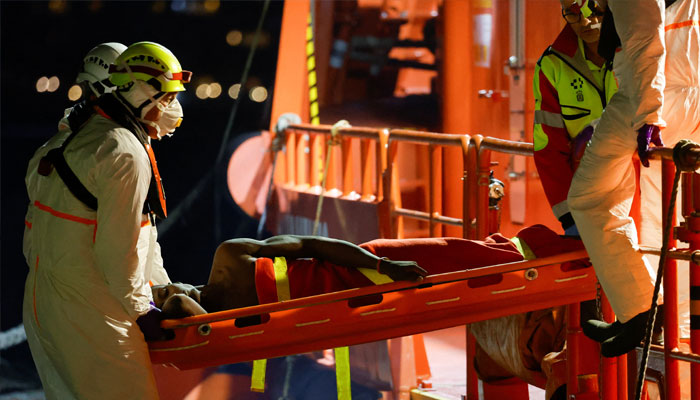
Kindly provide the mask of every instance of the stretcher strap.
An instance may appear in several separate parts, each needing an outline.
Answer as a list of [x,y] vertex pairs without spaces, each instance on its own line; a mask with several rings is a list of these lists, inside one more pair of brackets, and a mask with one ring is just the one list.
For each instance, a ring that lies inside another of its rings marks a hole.
[[278,300],[279,301],[287,301],[291,299],[290,288],[288,276],[287,271],[287,265],[285,257],[275,257],[273,263]]
[[351,383],[349,359],[349,348],[345,346],[334,349],[335,359],[336,374],[337,392],[338,400],[352,400],[351,391]]
[[[276,257],[273,262],[273,265],[278,301],[286,301],[291,299],[287,269],[286,259],[283,257]],[[262,359],[253,361],[253,368],[251,382],[251,391],[260,392],[264,392],[265,384],[265,379],[266,359]]]
[[261,360],[255,360],[253,363],[253,367],[251,379],[251,391],[263,393],[265,388],[265,383],[266,365],[267,359],[263,359]]
[[515,238],[510,239],[512,243],[514,243],[518,250],[525,260],[531,260],[536,259],[536,257],[534,253],[530,248],[524,241],[517,237],[513,237]]
[[377,271],[373,269],[367,268],[356,268],[360,272],[371,281],[376,285],[384,284],[394,282],[390,277]]

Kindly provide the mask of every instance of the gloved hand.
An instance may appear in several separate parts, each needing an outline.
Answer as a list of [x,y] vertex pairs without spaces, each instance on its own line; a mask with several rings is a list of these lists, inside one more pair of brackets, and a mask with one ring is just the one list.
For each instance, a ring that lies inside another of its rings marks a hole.
[[163,339],[166,337],[166,331],[160,327],[160,323],[163,318],[161,310],[151,303],[151,309],[145,314],[138,317],[136,322],[143,333],[145,338],[147,341]]
[[574,170],[578,167],[585,151],[592,137],[594,130],[594,125],[588,125],[574,138],[571,145],[572,149],[571,156],[571,163]]
[[637,150],[641,163],[646,167],[650,167],[648,151],[650,143],[656,146],[663,146],[663,143],[659,126],[645,124],[638,130],[637,141],[638,146]]

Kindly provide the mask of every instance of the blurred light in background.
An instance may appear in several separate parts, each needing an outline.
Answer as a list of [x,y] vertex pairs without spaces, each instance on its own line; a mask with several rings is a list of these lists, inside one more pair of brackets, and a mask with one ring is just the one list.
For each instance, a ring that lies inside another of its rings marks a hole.
[[55,13],[62,13],[66,10],[67,6],[67,2],[64,0],[53,0],[49,1],[48,6],[50,10],[51,11]]
[[203,4],[204,10],[209,13],[214,13],[219,9],[220,5],[220,1],[218,0],[205,0]]
[[209,84],[205,83],[199,84],[196,89],[195,94],[197,98],[202,99],[212,98],[216,98],[220,96],[222,92],[222,88],[220,84],[215,82]]
[[[265,47],[269,46],[270,42],[271,42],[271,38],[269,33],[264,31],[260,33],[257,46],[261,48],[265,48]],[[255,33],[250,33],[245,35],[243,41],[244,45],[248,46],[248,47],[252,46],[253,41],[255,37]]]
[[89,5],[89,7],[90,11],[95,12],[99,11],[102,7],[103,5],[101,0],[92,0]]
[[212,98],[216,98],[221,95],[222,89],[222,88],[220,84],[216,82],[215,82],[209,85],[209,97]]
[[47,90],[50,92],[53,92],[57,90],[60,85],[59,77],[53,76],[52,77],[48,79],[48,86]]
[[201,99],[205,99],[209,97],[209,84],[201,84],[197,86],[195,94],[196,94],[197,98]]
[[171,4],[171,9],[176,12],[186,11],[185,10],[187,6],[187,1],[185,0],[173,0]]
[[36,84],[36,88],[37,92],[44,92],[48,90],[49,85],[49,81],[47,77],[43,76],[37,80]]
[[68,92],[68,97],[70,101],[77,101],[82,95],[82,90],[80,86],[76,84],[76,85],[71,86],[71,87]]
[[159,1],[154,1],[151,8],[154,13],[161,13],[165,11],[166,6],[166,2],[163,0],[157,0]]
[[233,84],[228,90],[228,95],[233,99],[237,99],[239,95],[241,87],[240,83],[235,83],[237,84]]
[[256,102],[264,102],[267,98],[268,94],[266,89],[265,88],[261,86],[256,86],[258,87],[255,87],[251,90],[249,95],[250,99]]
[[230,30],[226,36],[226,41],[228,45],[233,46],[237,46],[242,43],[243,36],[241,32],[237,30]]

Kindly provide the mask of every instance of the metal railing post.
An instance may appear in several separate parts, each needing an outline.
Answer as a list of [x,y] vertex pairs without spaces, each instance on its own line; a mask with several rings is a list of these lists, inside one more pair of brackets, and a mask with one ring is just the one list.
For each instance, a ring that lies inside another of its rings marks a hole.
[[[678,349],[679,343],[678,293],[677,263],[675,259],[668,258],[664,267],[663,281],[664,297],[664,346],[667,356],[671,350]],[[662,164],[662,227],[669,223],[676,225],[675,212],[670,221],[666,221],[667,215],[666,211],[670,205],[671,194],[675,172],[675,166],[672,160],[663,159]],[[667,400],[680,400],[680,384],[679,361],[671,357],[665,356],[665,391]],[[672,232],[668,245],[670,250],[676,248],[677,242]]]

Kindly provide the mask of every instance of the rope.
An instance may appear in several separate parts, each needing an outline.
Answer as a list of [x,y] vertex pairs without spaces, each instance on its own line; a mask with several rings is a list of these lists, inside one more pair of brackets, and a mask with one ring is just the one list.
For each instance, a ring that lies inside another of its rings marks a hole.
[[321,186],[321,191],[317,205],[315,218],[312,233],[313,236],[317,235],[320,218],[326,185],[326,181],[331,155],[332,147],[340,143],[338,136],[339,130],[343,128],[350,128],[351,126],[347,120],[340,120],[331,127],[331,135],[327,145],[325,165],[323,172]]
[[0,350],[5,350],[23,342],[27,339],[25,331],[23,324],[20,324],[6,331],[0,333]]
[[[642,391],[644,383],[650,349],[652,333],[658,307],[657,302],[663,276],[664,267],[668,252],[668,246],[670,238],[671,224],[674,213],[678,186],[682,170],[681,168],[676,168],[670,202],[667,212],[667,216],[663,232],[663,239],[656,280],[652,300],[652,302],[647,321],[640,367],[636,385],[635,396],[635,400],[641,400]],[[674,149],[674,160],[676,152],[677,145]]]

